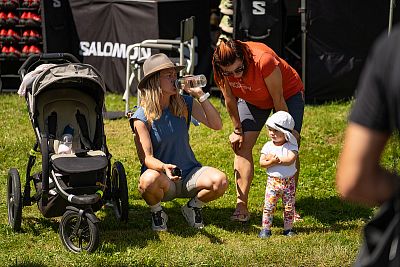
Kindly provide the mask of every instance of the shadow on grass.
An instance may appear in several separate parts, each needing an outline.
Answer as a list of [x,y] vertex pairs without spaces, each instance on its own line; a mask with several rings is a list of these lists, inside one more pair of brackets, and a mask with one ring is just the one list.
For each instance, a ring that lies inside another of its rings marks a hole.
[[[158,241],[163,233],[159,233],[152,231],[150,214],[148,206],[143,205],[130,205],[129,210],[129,221],[126,223],[119,222],[115,217],[113,209],[109,208],[103,208],[96,214],[100,220],[99,226],[101,243],[99,250],[103,253],[108,253],[112,254],[116,251],[125,251],[129,248],[134,247],[143,248],[147,246],[149,242]],[[164,209],[169,218],[168,223],[168,234],[183,237],[192,237],[199,234],[209,239],[212,244],[222,244],[225,242],[219,236],[218,232],[225,231],[252,236],[258,234],[261,224],[261,212],[253,212],[249,222],[245,223],[234,222],[230,221],[230,217],[234,209],[231,207],[218,208],[207,206],[203,209],[204,220],[207,227],[200,230],[195,229],[189,226],[181,213],[181,209],[182,203],[174,200]],[[318,232],[323,233],[329,231],[339,231],[359,227],[359,224],[351,222],[356,220],[370,217],[372,213],[372,209],[362,207],[342,201],[337,197],[318,198],[312,197],[306,197],[298,200],[296,205],[298,210],[306,220],[310,216],[323,225],[314,227],[305,223],[300,223],[295,227],[296,231],[304,233],[313,233]],[[26,222],[29,228],[29,231],[36,235],[50,227],[54,232],[58,233],[58,222],[54,219],[28,217]],[[283,227],[282,214],[274,217],[274,227]],[[281,212],[278,209],[277,214]]]
[[332,196],[325,198],[317,198],[311,196],[303,198],[296,200],[296,209],[304,216],[309,216],[313,217],[320,222],[325,225],[333,226],[339,222],[350,221],[361,219],[365,219],[369,218],[372,214],[372,209],[358,205],[343,201],[337,196]]
[[30,232],[35,236],[39,236],[45,229],[50,228],[57,233],[59,225],[59,222],[52,218],[38,217],[34,217],[30,216],[26,217],[23,216],[23,222],[26,227],[24,228],[28,228],[28,230],[22,229],[21,230],[22,233]]
[[[122,223],[118,222],[113,213],[112,209],[106,209],[102,211],[104,216],[101,220],[100,227],[101,238],[102,242],[109,244],[101,247],[102,252],[114,254],[115,250],[123,251],[132,246],[143,248],[147,246],[148,242],[158,241],[163,233],[158,233],[151,230],[151,220],[149,208],[141,205],[131,205],[129,212],[129,219],[128,223]],[[209,239],[212,244],[222,244],[225,242],[215,232],[215,228],[206,227],[203,229],[195,229],[189,226],[186,221],[181,212],[181,208],[182,204],[177,201],[173,200],[168,207],[163,209],[168,215],[168,234],[185,238],[194,236],[200,234]],[[255,235],[258,234],[259,229],[252,224],[254,223],[259,224],[259,220],[255,218],[246,223],[231,222],[229,218],[233,212],[233,208],[212,208],[206,206],[203,210],[204,219],[206,226],[214,226],[223,230],[231,232],[237,232],[241,234]]]

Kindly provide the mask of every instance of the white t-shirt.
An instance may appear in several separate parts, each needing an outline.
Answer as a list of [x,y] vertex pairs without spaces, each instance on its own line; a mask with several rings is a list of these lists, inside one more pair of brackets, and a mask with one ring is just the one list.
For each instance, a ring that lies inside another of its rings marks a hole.
[[[284,157],[288,156],[289,151],[298,151],[298,146],[292,144],[288,142],[285,143],[281,146],[276,146],[272,141],[268,141],[263,147],[261,150],[261,154],[274,154],[278,156],[279,157]],[[296,172],[297,170],[295,165],[296,161],[294,163],[288,166],[281,165],[277,165],[267,168],[266,172],[269,176],[278,177],[284,178],[293,176]]]

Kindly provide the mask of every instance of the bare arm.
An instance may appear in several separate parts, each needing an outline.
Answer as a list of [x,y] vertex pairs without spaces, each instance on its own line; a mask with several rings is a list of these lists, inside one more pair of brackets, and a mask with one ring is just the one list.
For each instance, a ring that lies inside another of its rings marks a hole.
[[225,79],[223,88],[220,88],[223,94],[225,100],[225,104],[230,117],[233,124],[234,130],[232,134],[230,134],[229,138],[232,148],[235,152],[239,150],[241,147],[242,142],[244,141],[244,137],[241,124],[238,110],[237,105],[237,98],[234,96],[228,83]]
[[[211,103],[208,99],[200,103],[197,101],[193,101],[192,114],[194,118],[204,124],[211,129],[218,130],[222,129],[222,120],[219,113]],[[188,93],[193,97],[198,99],[205,94],[201,87],[190,88],[189,86],[185,86],[184,91]]]
[[193,106],[192,111],[193,117],[210,128],[215,130],[219,130],[222,129],[223,124],[219,113],[208,99],[200,103],[197,101],[193,101]]
[[297,158],[298,154],[298,152],[296,151],[290,151],[292,150],[288,151],[288,155],[286,156],[279,157],[281,166],[282,165],[287,166],[294,164]]
[[280,163],[280,158],[273,154],[261,154],[260,159],[260,166],[263,168],[269,168],[276,165]]
[[381,204],[390,198],[398,186],[398,181],[399,177],[389,172],[381,167],[379,162],[383,151],[389,137],[389,135],[369,129],[356,123],[350,123],[346,129],[344,145],[339,158],[336,176],[337,189],[343,198],[349,200],[367,205],[374,205]]
[[282,79],[282,75],[280,70],[278,66],[275,69],[269,76],[264,78],[264,81],[266,85],[273,100],[275,111],[284,111],[288,112],[288,108],[285,100],[283,94]]
[[134,124],[134,129],[135,135],[134,139],[140,162],[145,165],[148,169],[152,169],[161,172],[165,172],[167,176],[173,180],[180,178],[171,174],[172,169],[176,167],[176,165],[165,163],[159,160],[153,156],[153,150],[149,132],[144,122],[135,119]]
[[241,131],[241,124],[238,110],[237,105],[237,100],[236,96],[234,96],[228,83],[225,78],[224,83],[224,87],[220,88],[223,94],[225,100],[225,104],[231,120],[233,124],[234,129],[240,129]]

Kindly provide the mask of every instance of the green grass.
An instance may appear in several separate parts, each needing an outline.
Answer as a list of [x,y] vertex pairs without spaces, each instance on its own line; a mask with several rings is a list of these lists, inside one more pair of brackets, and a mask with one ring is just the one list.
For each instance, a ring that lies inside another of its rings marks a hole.
[[[20,171],[23,184],[29,151],[35,140],[24,99],[12,94],[2,94],[0,98],[0,117],[2,126],[0,132],[0,259],[1,266],[350,266],[355,259],[361,239],[361,228],[374,210],[341,201],[335,189],[335,175],[336,163],[343,140],[343,133],[351,103],[333,103],[320,106],[306,106],[305,112],[300,155],[302,164],[297,197],[297,209],[305,221],[294,224],[299,235],[290,239],[280,235],[283,226],[282,209],[280,203],[274,219],[273,236],[268,240],[260,240],[257,236],[260,226],[266,177],[265,172],[256,163],[254,180],[251,189],[249,203],[251,219],[247,225],[230,222],[229,218],[235,207],[235,185],[233,175],[233,154],[228,143],[228,136],[232,129],[225,107],[214,97],[212,101],[222,114],[224,126],[221,131],[216,132],[203,127],[191,127],[191,141],[195,154],[203,164],[217,167],[228,174],[230,185],[225,195],[204,208],[206,227],[199,231],[189,228],[180,212],[180,207],[187,200],[181,199],[166,203],[164,207],[169,216],[169,231],[165,233],[152,232],[148,207],[140,197],[137,187],[140,166],[133,141],[133,137],[126,119],[106,120],[105,125],[109,149],[114,159],[121,161],[126,169],[129,191],[129,224],[118,224],[110,209],[104,208],[95,214],[101,219],[100,228],[101,245],[94,254],[73,254],[65,250],[58,236],[58,223],[60,218],[44,218],[35,205],[23,208],[22,233],[13,233],[7,223],[6,182],[9,168],[14,167]],[[124,110],[124,104],[119,95],[108,94],[106,100],[108,110]],[[267,138],[265,130],[261,135],[254,149],[254,157],[258,163],[259,152]],[[40,170],[40,166],[36,166],[34,170]]]

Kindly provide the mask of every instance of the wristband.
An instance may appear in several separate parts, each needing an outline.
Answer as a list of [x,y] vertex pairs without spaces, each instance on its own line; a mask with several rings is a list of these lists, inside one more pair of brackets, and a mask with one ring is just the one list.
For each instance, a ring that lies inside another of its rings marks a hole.
[[236,130],[236,129],[232,132],[235,133],[237,135],[243,135],[243,132],[239,131]]
[[210,97],[210,95],[208,92],[206,93],[200,97],[198,99],[199,102],[202,103]]

